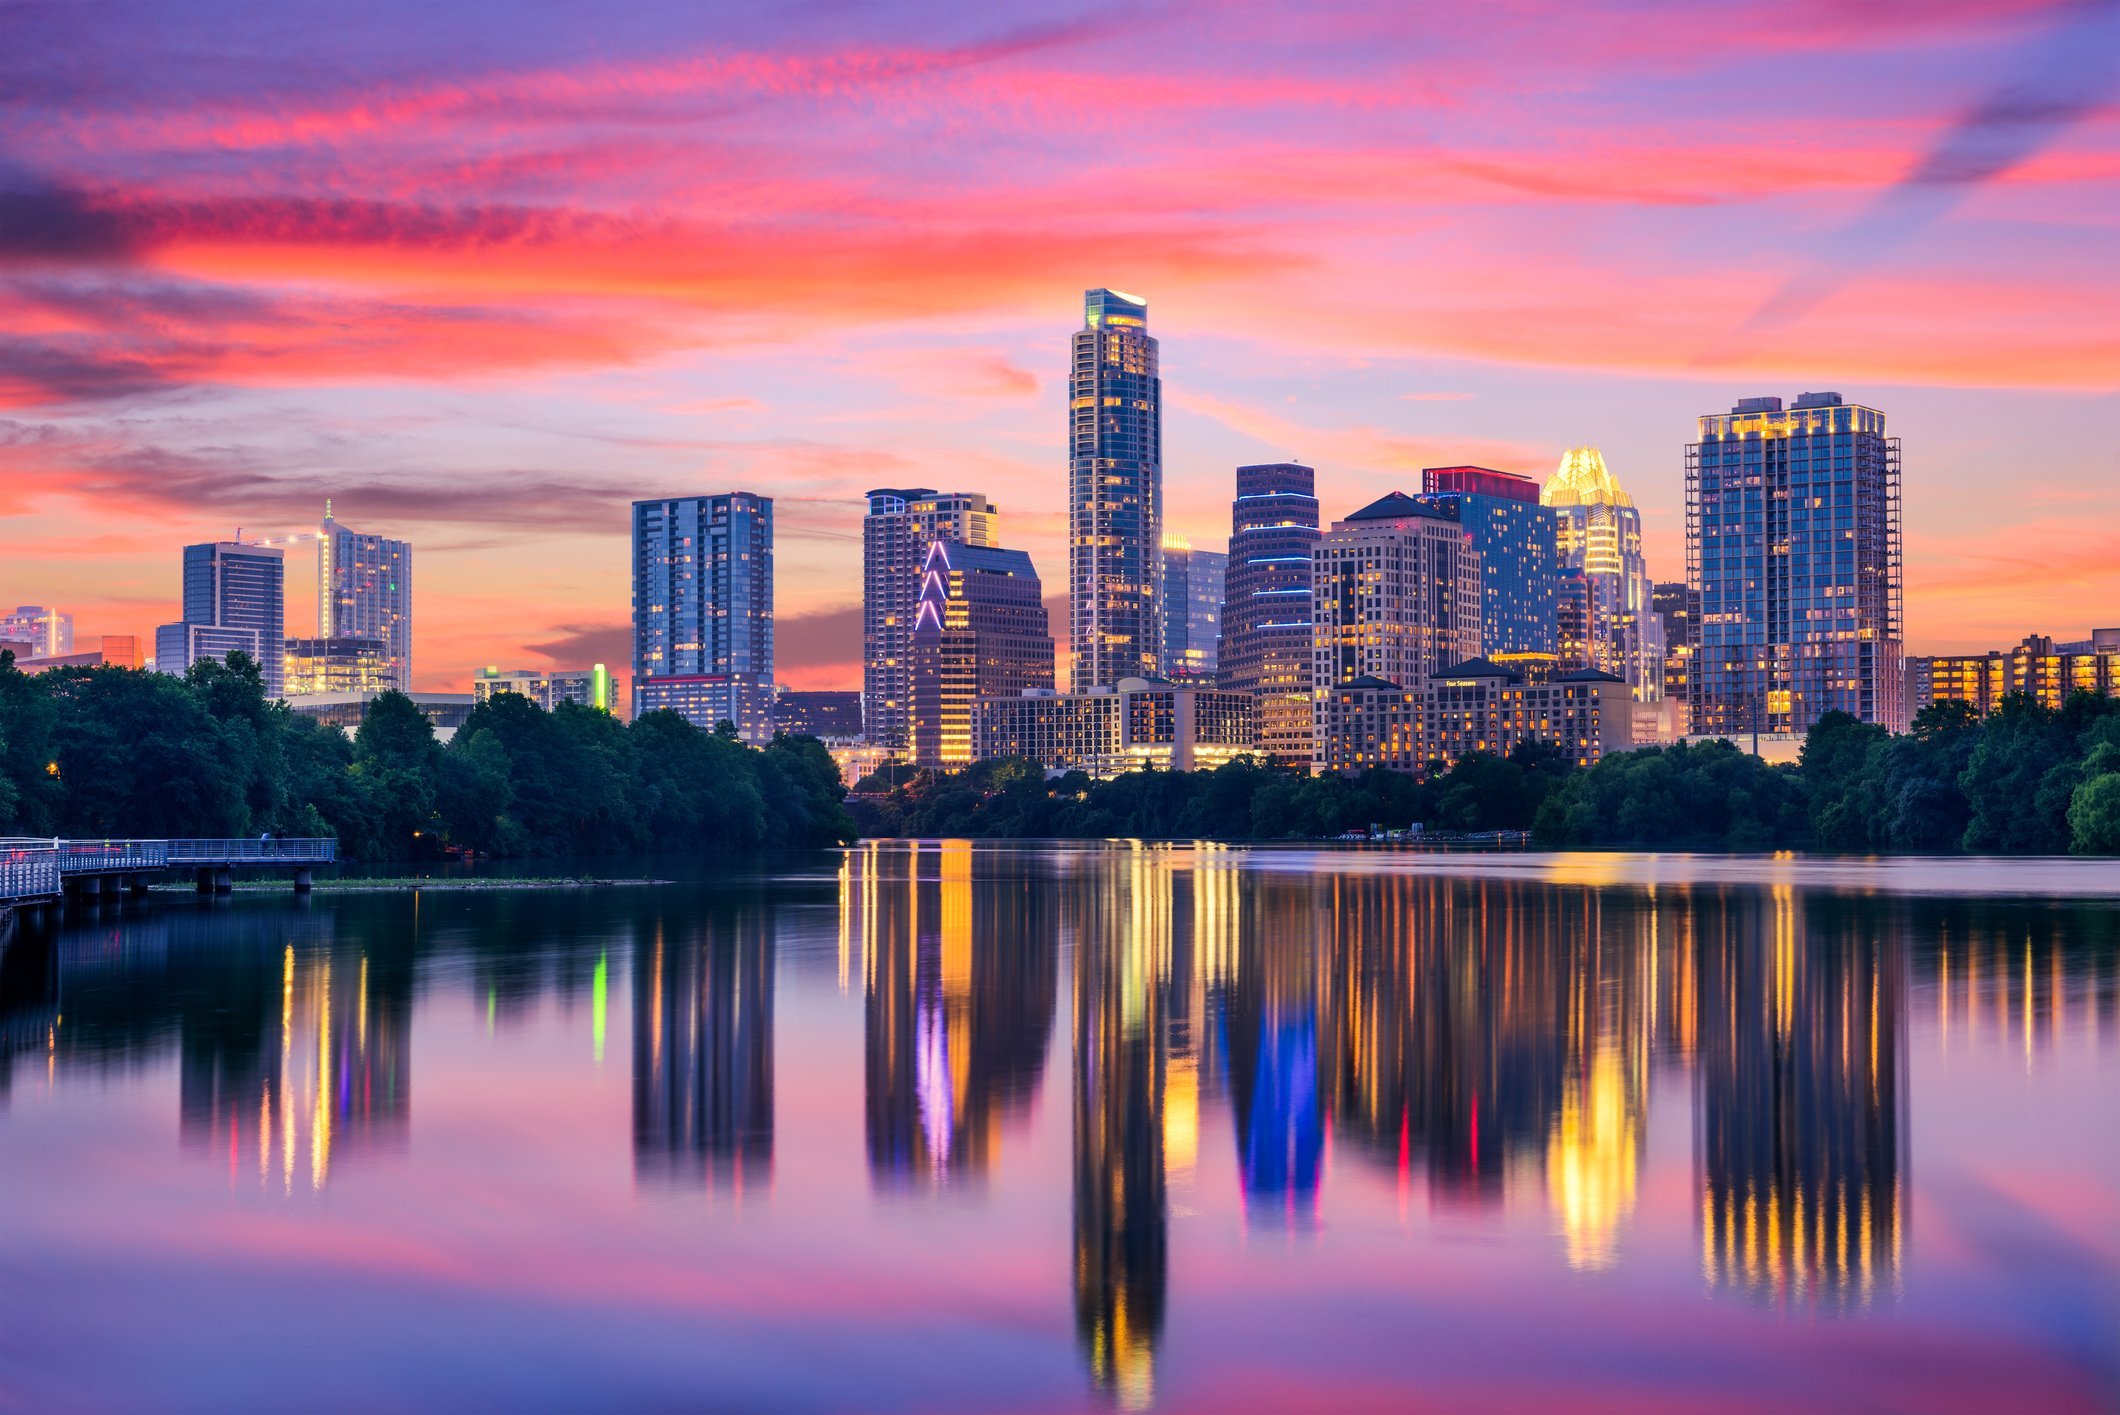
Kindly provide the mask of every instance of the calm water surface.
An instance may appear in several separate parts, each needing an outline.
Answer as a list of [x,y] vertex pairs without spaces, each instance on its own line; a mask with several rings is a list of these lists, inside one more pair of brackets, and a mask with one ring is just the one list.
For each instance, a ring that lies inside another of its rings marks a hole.
[[15,932],[0,963],[0,1407],[25,1410],[653,1409],[1718,1410],[2097,1411],[2120,1402],[2120,868],[2080,862],[1839,864],[1540,856],[1480,858],[1115,845],[998,848],[878,846],[656,887],[597,891],[153,898]]

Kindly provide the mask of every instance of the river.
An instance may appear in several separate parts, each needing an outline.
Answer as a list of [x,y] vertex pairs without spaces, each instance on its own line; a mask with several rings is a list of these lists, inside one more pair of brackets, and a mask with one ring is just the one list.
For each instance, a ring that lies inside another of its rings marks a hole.
[[746,867],[604,867],[674,882],[598,889],[153,896],[18,930],[0,961],[0,1409],[45,1410],[1672,1410],[2112,1410],[2120,1402],[2120,870],[2109,862],[1738,859],[939,842],[882,844]]

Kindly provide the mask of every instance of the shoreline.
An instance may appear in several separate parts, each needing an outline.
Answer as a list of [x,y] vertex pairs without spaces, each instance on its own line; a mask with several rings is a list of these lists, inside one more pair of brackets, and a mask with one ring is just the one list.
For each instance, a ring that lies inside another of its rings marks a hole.
[[[471,879],[408,877],[360,878],[315,881],[310,892],[319,894],[388,893],[429,890],[440,892],[488,892],[510,890],[555,890],[645,887],[672,883],[667,880],[640,878],[481,878]],[[289,893],[286,880],[247,880],[234,882],[228,893]],[[149,894],[196,894],[195,886],[187,884],[157,884],[149,886]]]

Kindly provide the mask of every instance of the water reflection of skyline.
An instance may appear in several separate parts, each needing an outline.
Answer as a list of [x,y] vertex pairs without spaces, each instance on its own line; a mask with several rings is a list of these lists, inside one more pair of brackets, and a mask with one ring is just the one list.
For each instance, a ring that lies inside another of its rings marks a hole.
[[610,1025],[630,1030],[633,1173],[641,1183],[755,1199],[771,1191],[784,1097],[776,1096],[776,987],[800,989],[788,942],[836,915],[840,976],[859,1017],[861,1145],[870,1193],[954,1203],[994,1184],[1014,1146],[1032,1144],[1034,1099],[1065,1084],[1069,1250],[1051,1254],[1091,1381],[1121,1405],[1151,1402],[1187,1261],[1174,1216],[1224,1205],[1254,1234],[1304,1236],[1329,1224],[1350,1180],[1398,1192],[1403,1214],[1432,1211],[1460,1221],[1543,1220],[1554,1265],[1596,1271],[1637,1257],[1647,1196],[1653,1093],[1664,1154],[1691,1155],[1686,1201],[1700,1283],[1721,1300],[1837,1311],[1889,1300],[1902,1282],[1913,1237],[1908,1043],[1916,1030],[1944,1061],[1971,1048],[2041,1067],[2060,1049],[2120,1038],[2112,912],[2050,903],[1845,895],[1770,886],[1615,888],[1421,872],[1304,875],[1228,848],[1126,844],[1045,853],[955,844],[860,847],[837,860],[836,894],[791,899],[764,884],[546,905],[532,896],[422,931],[393,907],[104,907],[39,936],[20,930],[0,958],[0,1096],[86,1074],[173,1069],[181,1151],[276,1193],[346,1183],[349,1161],[401,1152],[412,1133],[412,1036],[419,1003],[438,986],[466,990],[505,1029],[552,997],[596,1000],[581,1021],[601,1054],[606,987],[631,988]]

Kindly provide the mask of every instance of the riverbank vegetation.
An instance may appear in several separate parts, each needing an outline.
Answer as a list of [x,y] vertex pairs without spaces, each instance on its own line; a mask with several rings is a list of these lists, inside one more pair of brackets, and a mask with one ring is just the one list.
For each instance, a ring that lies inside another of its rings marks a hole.
[[647,714],[629,725],[599,710],[565,704],[549,714],[521,695],[501,694],[478,706],[445,746],[410,698],[391,692],[376,698],[352,737],[266,701],[257,665],[238,652],[227,663],[201,662],[183,678],[117,667],[65,668],[26,676],[0,653],[0,835],[92,837],[241,837],[269,830],[291,836],[336,836],[344,857],[365,860],[420,859],[462,849],[515,857],[622,855],[819,846],[854,838],[836,768],[820,742],[783,737],[762,750],[744,746],[729,732],[705,732],[670,713]]
[[1192,773],[1139,772],[1099,783],[1077,772],[1050,780],[1030,761],[987,762],[949,773],[922,772],[897,785],[866,778],[850,803],[863,835],[1009,838],[1196,837],[1241,840],[1314,839],[1377,826],[1454,831],[1530,829],[1552,846],[1720,850],[1819,849],[1835,851],[2120,854],[2120,703],[2080,694],[2056,712],[2017,696],[1984,721],[1959,702],[1926,707],[1904,736],[1831,713],[1808,734],[1798,765],[1768,765],[1727,742],[1652,748],[1611,756],[1577,771],[1546,745],[1523,746],[1506,759],[1477,755],[1422,778],[1379,770],[1355,777],[1311,777],[1243,762]]

